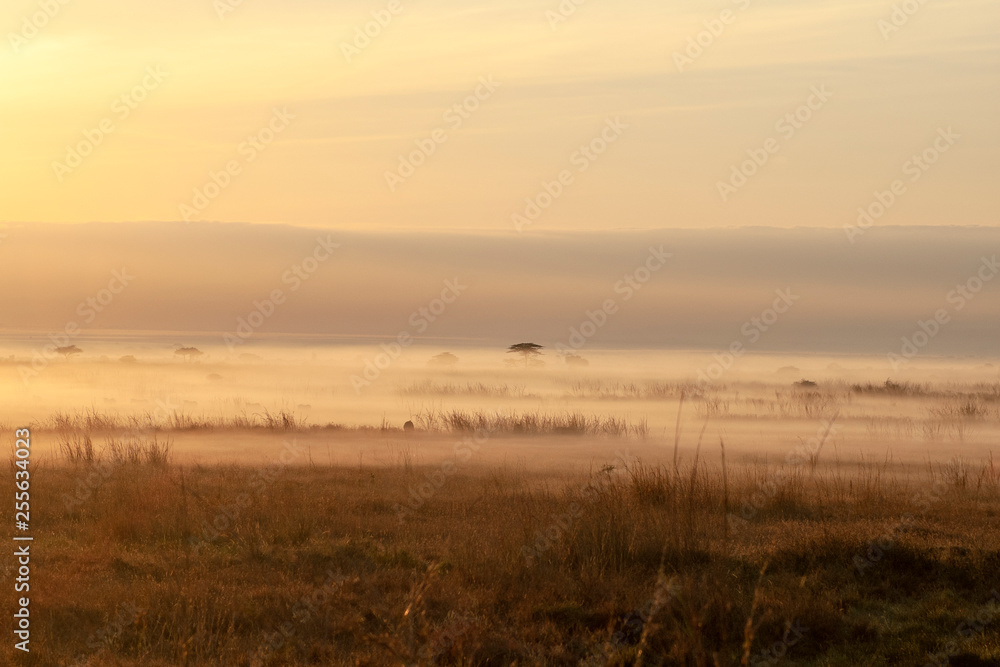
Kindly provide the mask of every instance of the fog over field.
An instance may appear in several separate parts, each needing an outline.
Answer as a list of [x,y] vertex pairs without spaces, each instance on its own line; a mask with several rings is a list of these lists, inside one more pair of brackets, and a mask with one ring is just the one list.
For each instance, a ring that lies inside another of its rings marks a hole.
[[[681,391],[689,399],[681,415],[685,432],[705,429],[709,442],[725,436],[739,450],[774,457],[836,415],[841,456],[949,457],[956,451],[979,457],[997,434],[995,421],[969,423],[956,431],[945,413],[1000,381],[994,344],[1000,304],[995,287],[997,230],[988,228],[889,228],[872,230],[852,244],[842,230],[757,228],[525,234],[521,237],[453,232],[338,232],[280,225],[120,224],[10,226],[0,275],[13,283],[44,261],[44,292],[4,291],[0,310],[18,314],[21,330],[0,334],[0,370],[7,421],[44,422],[55,414],[155,415],[162,426],[175,416],[206,422],[289,413],[326,462],[376,458],[400,434],[353,439],[332,427],[390,429],[453,410],[490,414],[585,415],[644,425],[638,446],[655,458],[671,455]],[[259,461],[275,442],[205,433],[177,437],[175,453],[205,460]],[[596,441],[567,447],[547,444],[529,460],[595,459],[609,447]],[[428,423],[417,451],[425,463],[448,453],[448,429]],[[534,448],[508,438],[491,448],[484,461],[527,456]],[[925,387],[914,394],[863,394],[850,388],[888,382]],[[544,347],[532,364],[505,349],[527,339]],[[80,352],[63,357],[53,349],[72,345]],[[449,365],[434,364],[442,353],[454,354]],[[193,359],[176,353],[184,347],[200,352]]]
[[[996,393],[1000,372],[997,360],[925,358],[893,372],[883,357],[746,353],[738,356],[727,351],[579,350],[573,353],[588,365],[569,364],[558,352],[544,353],[526,368],[503,348],[412,346],[319,344],[307,338],[286,345],[273,340],[231,352],[219,341],[144,335],[116,338],[90,338],[79,342],[84,352],[69,359],[57,358],[34,370],[27,358],[29,340],[5,342],[12,356],[1,365],[6,421],[35,424],[54,433],[38,436],[39,452],[56,455],[60,420],[102,418],[123,429],[131,425],[170,433],[180,460],[250,462],[272,457],[290,437],[306,443],[323,463],[395,462],[394,448],[409,449],[419,462],[430,464],[448,459],[453,445],[476,426],[458,426],[448,415],[519,416],[616,420],[622,427],[605,433],[578,426],[503,431],[476,460],[481,463],[520,459],[531,467],[589,464],[613,453],[620,437],[648,460],[670,460],[679,413],[687,451],[702,428],[708,443],[725,437],[732,449],[756,460],[778,460],[833,419],[837,422],[829,451],[850,462],[871,456],[910,461],[987,457],[1000,432]],[[194,342],[206,354],[188,362],[175,353],[178,344]],[[453,366],[433,363],[443,352],[455,355]],[[418,432],[404,434],[400,428],[412,419]],[[267,423],[273,430],[252,434]],[[562,435],[552,440],[532,436]]]

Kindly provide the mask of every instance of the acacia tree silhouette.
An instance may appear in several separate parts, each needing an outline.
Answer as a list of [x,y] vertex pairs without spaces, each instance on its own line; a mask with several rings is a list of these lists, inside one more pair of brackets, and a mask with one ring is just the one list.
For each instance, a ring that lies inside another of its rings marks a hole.
[[182,347],[174,352],[175,354],[182,357],[187,361],[191,361],[193,358],[202,356],[204,353],[200,350],[194,347]]
[[435,366],[452,366],[458,363],[459,359],[457,356],[449,352],[443,352],[432,357],[428,363]]
[[533,343],[519,343],[509,346],[507,353],[514,353],[521,354],[524,358],[525,369],[527,368],[530,360],[542,355],[541,350],[544,349],[543,346]]
[[75,345],[68,345],[70,346],[58,347],[54,350],[60,354],[67,359],[74,355],[79,354],[83,352],[80,348]]

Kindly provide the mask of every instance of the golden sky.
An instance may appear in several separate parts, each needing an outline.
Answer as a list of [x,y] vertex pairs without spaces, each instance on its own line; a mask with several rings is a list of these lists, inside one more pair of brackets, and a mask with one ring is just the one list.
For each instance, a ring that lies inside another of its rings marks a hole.
[[[585,0],[579,4],[554,0],[386,0],[359,2],[304,0],[87,0],[5,0],[0,16],[5,38],[0,50],[0,222],[207,220],[284,223],[352,228],[454,228],[512,231],[514,214],[530,219],[525,231],[754,225],[842,227],[900,180],[901,190],[877,224],[997,224],[996,176],[1000,165],[1000,2],[979,0],[889,2]],[[733,169],[754,156],[767,158],[745,182],[724,194]],[[383,23],[365,46],[355,32],[379,17]],[[420,149],[429,146],[410,175],[399,159]],[[907,161],[927,151],[935,161],[925,169]],[[806,120],[780,123],[789,112]]]

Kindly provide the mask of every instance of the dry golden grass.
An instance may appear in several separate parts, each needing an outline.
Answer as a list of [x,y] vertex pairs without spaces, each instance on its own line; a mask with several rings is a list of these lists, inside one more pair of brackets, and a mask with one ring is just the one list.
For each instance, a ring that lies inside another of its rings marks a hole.
[[557,434],[644,438],[648,436],[649,430],[645,418],[634,421],[612,416],[587,415],[577,412],[569,412],[561,414],[550,414],[541,412],[436,410],[419,411],[414,417],[417,426],[424,430],[441,432],[470,433],[481,431],[497,434],[521,434],[540,435]]
[[[391,425],[386,421],[376,427],[365,425],[348,427],[341,424],[311,425],[291,411],[282,410],[247,413],[226,417],[196,416],[181,412],[162,415],[152,412],[129,414],[102,412],[91,409],[73,414],[58,413],[49,419],[33,424],[33,428],[79,437],[94,433],[112,434],[123,432],[220,431],[278,431],[285,432],[325,430],[368,432],[402,432],[401,425]],[[541,411],[424,409],[412,416],[422,430],[441,433],[463,433],[484,430],[494,433],[517,433],[531,435],[563,434],[642,438],[648,436],[649,428],[644,418],[633,420],[613,416],[589,415],[576,411],[550,413]]]
[[[715,445],[676,469],[619,458],[581,478],[507,467],[466,466],[442,480],[434,466],[362,467],[176,465],[155,455],[164,444],[148,435],[115,447],[67,439],[67,459],[39,463],[33,471],[32,654],[26,662],[7,641],[0,651],[4,664],[72,665],[669,665],[924,665],[930,654],[952,651],[950,665],[1000,664],[1000,606],[987,603],[1000,587],[1000,469],[990,461],[903,468],[884,462],[810,466],[806,455],[783,467],[728,463],[724,476]],[[978,613],[980,626],[959,626]],[[3,507],[3,521],[12,522],[11,506]]]

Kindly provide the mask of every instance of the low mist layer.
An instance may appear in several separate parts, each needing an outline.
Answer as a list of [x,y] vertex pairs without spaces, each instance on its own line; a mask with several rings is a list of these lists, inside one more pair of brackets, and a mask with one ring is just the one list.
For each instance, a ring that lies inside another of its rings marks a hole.
[[277,334],[299,334],[362,342],[421,340],[463,345],[506,344],[527,340],[565,349],[623,348],[728,349],[737,344],[745,351],[843,352],[905,356],[994,354],[1000,303],[995,284],[1000,228],[872,228],[848,234],[842,229],[779,230],[763,228],[531,234],[414,233],[366,233],[272,225],[143,223],[9,226],[0,249],[0,325],[4,330],[33,331],[43,343],[46,335],[70,333],[73,340],[108,329],[202,333],[238,352]]

